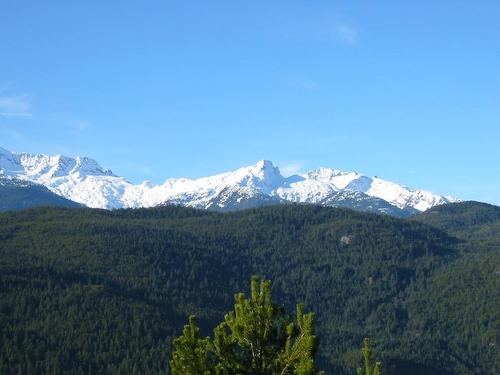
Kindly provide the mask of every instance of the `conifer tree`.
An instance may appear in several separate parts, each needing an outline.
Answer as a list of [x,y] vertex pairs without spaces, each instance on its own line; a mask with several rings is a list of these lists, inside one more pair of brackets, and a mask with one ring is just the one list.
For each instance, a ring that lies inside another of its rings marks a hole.
[[194,316],[190,316],[188,325],[184,326],[183,335],[174,340],[175,351],[170,362],[173,375],[209,375],[213,374],[212,367],[213,367],[210,363],[208,350],[209,346],[209,338],[201,339],[199,337],[199,329],[196,324],[196,319]]
[[314,364],[314,354],[316,339],[313,332],[314,322],[314,313],[304,313],[302,304],[297,305],[296,317],[294,321],[285,313],[285,309],[272,303],[271,292],[271,282],[267,280],[259,281],[257,277],[253,277],[251,283],[251,296],[247,299],[242,292],[235,296],[234,310],[226,315],[223,322],[214,329],[214,340],[207,338],[202,340],[198,338],[198,331],[194,319],[190,319],[190,325],[185,327],[182,336],[174,340],[175,351],[170,363],[173,375],[189,375],[193,374],[206,375],[312,375],[317,374]]
[[[372,365],[373,359],[373,352],[369,346],[369,339],[365,338],[363,342],[363,347],[361,351],[363,355],[364,365],[364,375],[380,375],[381,362],[376,361],[375,365]],[[361,368],[357,368],[357,375],[363,375],[363,371]]]

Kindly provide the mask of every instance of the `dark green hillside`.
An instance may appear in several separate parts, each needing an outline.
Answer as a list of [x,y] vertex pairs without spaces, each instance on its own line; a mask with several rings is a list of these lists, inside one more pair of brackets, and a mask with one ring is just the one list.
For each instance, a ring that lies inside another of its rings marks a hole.
[[461,230],[480,227],[482,225],[500,222],[500,207],[481,202],[467,201],[468,202],[455,203],[437,206],[420,214],[413,217],[413,219],[438,227],[444,230],[457,232]]
[[[429,279],[425,288],[420,285],[420,290],[413,290],[408,303],[411,310],[417,312],[418,317],[408,327],[408,342],[410,346],[418,345],[419,338],[439,344],[444,353],[450,354],[442,357],[442,362],[448,367],[453,367],[454,362],[457,373],[470,374],[499,374],[500,366],[500,252],[486,254],[482,256],[472,256],[464,258],[437,272]],[[419,355],[431,362],[436,354],[425,349]],[[478,369],[478,363],[485,364],[483,369]]]
[[23,181],[0,179],[0,211],[18,210],[28,208],[43,206],[76,207],[81,207],[81,205],[77,203],[62,197],[53,193],[44,186]]
[[475,252],[480,252],[489,251],[498,252],[500,248],[500,207],[483,203],[471,201],[446,205],[436,207],[412,218],[414,220],[434,226],[443,230],[461,239],[466,240],[466,246]]
[[420,322],[420,326],[444,326],[449,333],[456,327],[461,327],[461,333],[441,338],[439,332],[429,331],[429,340],[442,341],[444,346],[456,356],[463,373],[474,373],[475,363],[467,359],[470,352],[476,352],[481,362],[491,364],[489,373],[499,373],[500,366],[500,207],[478,202],[464,202],[436,207],[411,219],[432,225],[445,231],[462,240],[458,248],[463,255],[447,267],[435,273],[422,293],[413,293],[418,305],[423,298],[427,301],[427,311],[420,315],[425,319]]
[[[498,367],[493,360],[498,353],[494,339],[497,334],[493,289],[498,282],[481,263],[476,264],[484,278],[465,279],[459,276],[463,252],[460,241],[433,227],[418,222],[331,208],[283,205],[225,214],[174,207],[150,209],[109,211],[82,209],[39,208],[0,215],[0,373],[108,373],[119,374],[166,373],[170,349],[170,337],[179,333],[189,314],[195,313],[207,335],[233,303],[233,294],[246,289],[250,275],[257,273],[274,281],[273,296],[291,310],[297,302],[304,302],[307,310],[315,311],[320,344],[319,363],[330,374],[352,374],[357,363],[359,346],[364,336],[372,337],[377,354],[383,360],[386,374],[494,374]],[[459,318],[464,301],[474,303],[466,321]],[[469,286],[475,289],[462,298],[456,291]],[[488,350],[476,343],[486,342]]]

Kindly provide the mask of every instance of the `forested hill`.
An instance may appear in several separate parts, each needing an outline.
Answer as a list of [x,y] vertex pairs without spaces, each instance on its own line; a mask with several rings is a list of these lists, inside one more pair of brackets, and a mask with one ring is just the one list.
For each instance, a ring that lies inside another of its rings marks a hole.
[[[430,303],[432,307],[428,316],[433,316],[438,325],[447,326],[451,333],[446,341],[449,348],[461,348],[457,351],[450,350],[462,358],[462,367],[473,373],[477,370],[475,362],[467,360],[466,352],[477,351],[481,356],[488,352],[493,353],[490,364],[483,370],[485,374],[500,374],[500,207],[472,201],[436,207],[422,214],[414,216],[411,220],[428,224],[440,229],[461,240],[457,247],[460,256],[456,260],[434,274],[431,279]],[[452,331],[457,325],[462,331],[459,336]]]
[[78,207],[82,207],[82,205],[62,197],[52,192],[44,186],[30,182],[13,179],[10,180],[0,177],[0,212],[3,211],[17,210],[42,206]]
[[440,229],[446,231],[452,235],[465,240],[467,246],[477,252],[491,251],[497,254],[500,248],[500,207],[484,203],[470,201],[457,204],[456,203],[433,208],[421,214],[415,216],[411,219],[413,220],[428,224]]
[[179,333],[189,314],[196,313],[206,335],[231,307],[234,293],[246,290],[252,273],[272,280],[275,299],[291,309],[298,302],[304,302],[307,310],[315,311],[320,344],[318,356],[320,364],[330,374],[352,374],[359,361],[358,349],[364,336],[371,337],[378,355],[384,361],[384,374],[494,374],[500,372],[498,297],[500,276],[496,276],[499,253],[491,249],[483,251],[479,241],[467,247],[467,235],[450,234],[417,220],[405,220],[341,209],[283,205],[223,214],[176,207],[109,211],[85,209],[42,208],[0,214],[0,373],[145,374],[166,373],[172,335]]

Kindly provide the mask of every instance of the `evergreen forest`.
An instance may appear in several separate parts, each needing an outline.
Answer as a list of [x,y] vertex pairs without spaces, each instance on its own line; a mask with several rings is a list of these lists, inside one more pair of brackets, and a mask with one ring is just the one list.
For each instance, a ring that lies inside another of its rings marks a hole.
[[293,313],[297,303],[303,303],[304,311],[314,312],[314,333],[317,342],[316,365],[328,374],[355,374],[363,359],[359,348],[365,337],[369,337],[376,358],[381,360],[383,375],[475,375],[500,374],[500,208],[476,202],[465,202],[438,207],[407,219],[308,205],[278,205],[227,213],[220,213],[170,206],[154,208],[105,211],[96,209],[46,207],[0,213],[0,374],[169,374],[174,338],[180,336],[189,316],[196,315],[201,337],[210,336],[227,311],[232,311],[237,292],[249,293],[249,281],[254,274],[272,281],[273,299]]

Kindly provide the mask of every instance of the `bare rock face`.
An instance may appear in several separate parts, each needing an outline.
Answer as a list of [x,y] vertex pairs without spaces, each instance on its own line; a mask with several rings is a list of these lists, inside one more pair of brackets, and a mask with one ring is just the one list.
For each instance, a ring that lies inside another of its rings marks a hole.
[[353,238],[353,236],[349,235],[345,235],[340,238],[340,243],[344,245],[348,245],[352,242]]

